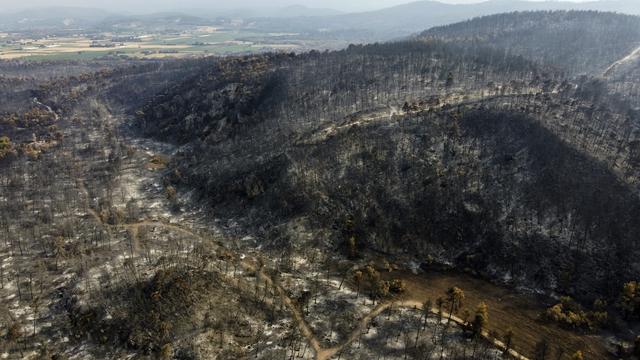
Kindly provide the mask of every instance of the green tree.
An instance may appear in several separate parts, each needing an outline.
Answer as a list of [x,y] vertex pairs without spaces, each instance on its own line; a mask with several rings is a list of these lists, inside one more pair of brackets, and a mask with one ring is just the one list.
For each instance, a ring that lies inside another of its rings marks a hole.
[[0,150],[2,150],[10,146],[11,142],[10,140],[7,136],[4,136],[0,137]]
[[451,318],[454,313],[457,313],[462,306],[465,296],[464,291],[459,288],[455,286],[447,290],[446,296],[447,302],[449,305],[449,314],[448,318],[447,325],[449,325]]
[[10,139],[6,136],[2,136],[1,138],[0,136],[0,160],[2,159],[9,154],[13,150],[13,146]]
[[488,311],[488,307],[485,302],[481,302],[476,308],[475,315],[473,321],[473,331],[476,336],[480,336],[483,330],[487,327],[489,318]]
[[620,307],[625,317],[630,317],[636,314],[639,303],[640,303],[638,283],[634,281],[623,284],[623,289],[620,296]]
[[584,357],[582,351],[577,351],[571,356],[571,360],[584,360]]
[[382,299],[388,296],[390,291],[389,282],[385,281],[382,281],[378,280],[372,285],[375,286],[374,297],[374,301],[375,303],[375,299]]
[[160,350],[160,359],[165,360],[169,360],[173,358],[173,355],[174,351],[172,346],[170,343],[166,343]]
[[356,259],[357,257],[357,245],[355,236],[351,236],[348,240],[349,256],[352,259]]

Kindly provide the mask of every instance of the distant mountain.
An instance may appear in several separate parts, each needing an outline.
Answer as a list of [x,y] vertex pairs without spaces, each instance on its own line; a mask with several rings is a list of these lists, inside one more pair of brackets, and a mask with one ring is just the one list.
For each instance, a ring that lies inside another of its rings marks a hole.
[[[592,11],[540,11],[536,12],[518,12],[486,16],[459,23],[433,28],[421,34],[418,38],[444,40],[486,45],[503,49],[511,53],[561,68],[571,74],[588,73],[594,75],[601,74],[614,63],[626,57],[640,46],[640,17],[636,16]],[[625,67],[633,61],[629,59],[619,66]]]
[[271,16],[276,17],[288,18],[293,17],[304,17],[327,16],[332,16],[344,14],[341,12],[333,9],[323,8],[312,8],[300,5],[294,5],[282,8],[271,10]]
[[0,29],[17,31],[39,29],[43,30],[50,29],[67,29],[84,28],[93,26],[113,14],[101,9],[69,7],[49,7],[26,10],[16,12],[4,12],[0,13]]
[[144,29],[145,31],[154,30],[164,30],[176,28],[181,28],[187,26],[205,26],[211,24],[211,20],[181,13],[157,13],[157,14],[126,16],[113,16],[106,19],[96,26],[103,30],[129,30]]
[[215,19],[222,17],[227,18],[241,19],[261,17],[267,17],[275,19],[292,18],[303,18],[321,16],[334,16],[342,13],[336,10],[321,8],[312,8],[299,5],[293,6],[250,9],[220,10],[185,9],[179,12],[168,12],[132,15],[121,13],[114,13],[99,9],[72,7],[56,7],[38,8],[13,12],[0,10],[0,30],[9,31],[40,30],[58,30],[96,27],[101,28],[143,28],[147,26],[155,28],[165,25],[170,27],[177,24],[184,25],[211,25]]
[[299,5],[286,7],[264,7],[260,8],[227,10],[205,9],[181,9],[179,13],[126,16],[93,9],[56,7],[22,11],[15,13],[0,13],[0,30],[33,30],[90,28],[97,25],[99,30],[110,24],[124,29],[138,28],[150,25],[152,29],[159,28],[163,25],[214,25],[218,19],[243,19],[246,26],[259,31],[300,33],[307,35],[311,34],[323,37],[338,37],[353,42],[376,42],[405,37],[433,27],[454,23],[477,17],[500,13],[519,11],[554,10],[592,10],[617,12],[640,15],[640,7],[637,0],[605,0],[582,3],[563,1],[490,0],[485,2],[472,4],[448,4],[437,1],[428,0],[415,2],[376,11],[344,14],[332,9],[314,8]]
[[340,15],[345,13],[333,9],[325,8],[314,8],[301,5],[294,5],[283,7],[269,7],[239,8],[222,10],[214,9],[180,9],[183,13],[205,18],[210,19],[228,18],[237,19],[268,18],[275,18],[281,20],[285,18],[332,16]]
[[482,16],[507,12],[545,10],[589,10],[610,11],[631,14],[640,14],[640,7],[637,0],[623,0],[597,1],[585,3],[579,3],[564,1],[551,1],[537,2],[517,0],[491,0],[486,2],[471,4],[448,4],[436,1],[419,1],[376,11],[310,18],[294,18],[284,22],[266,18],[256,20],[256,26],[273,30],[300,32],[347,32],[351,31],[360,34],[366,32],[368,38],[361,39],[367,41],[386,40],[406,36],[436,26],[444,25]]

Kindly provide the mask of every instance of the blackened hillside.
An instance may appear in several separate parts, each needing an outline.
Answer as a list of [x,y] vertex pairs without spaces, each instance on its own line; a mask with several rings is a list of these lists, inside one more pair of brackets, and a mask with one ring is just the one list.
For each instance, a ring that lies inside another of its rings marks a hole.
[[589,11],[540,11],[538,12],[518,12],[486,16],[455,24],[430,29],[421,34],[420,38],[435,38],[472,43],[479,43],[503,49],[517,55],[566,70],[569,74],[599,74],[616,61],[624,57],[640,46],[640,17],[620,14]]
[[[476,42],[457,43],[428,40],[351,47],[343,51],[294,55],[285,54],[203,61],[185,81],[167,90],[137,112],[137,124],[147,135],[182,145],[167,179],[179,188],[192,189],[224,216],[239,218],[266,238],[265,247],[319,246],[341,252],[348,237],[355,237],[359,248],[397,254],[411,254],[418,260],[430,257],[522,285],[569,293],[584,299],[611,295],[638,273],[636,233],[638,214],[638,117],[625,96],[609,94],[606,82],[588,77],[572,80],[549,68]],[[593,13],[540,13],[525,16],[569,17],[601,16],[603,24],[613,15]],[[605,62],[604,56],[591,64],[571,64],[572,70]],[[309,244],[300,232],[317,234]]]

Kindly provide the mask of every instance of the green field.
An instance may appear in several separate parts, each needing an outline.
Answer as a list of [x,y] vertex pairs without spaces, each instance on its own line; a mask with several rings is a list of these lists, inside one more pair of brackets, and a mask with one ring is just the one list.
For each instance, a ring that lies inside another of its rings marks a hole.
[[281,36],[253,32],[231,31],[206,32],[199,32],[179,34],[152,34],[138,42],[126,42],[121,46],[102,48],[91,47],[91,40],[85,37],[69,38],[49,38],[41,40],[32,40],[19,45],[10,44],[0,45],[0,59],[14,59],[18,58],[29,61],[58,60],[87,60],[111,56],[125,56],[141,58],[177,57],[236,54],[237,53],[256,52],[267,50],[293,50],[299,47],[284,42]]

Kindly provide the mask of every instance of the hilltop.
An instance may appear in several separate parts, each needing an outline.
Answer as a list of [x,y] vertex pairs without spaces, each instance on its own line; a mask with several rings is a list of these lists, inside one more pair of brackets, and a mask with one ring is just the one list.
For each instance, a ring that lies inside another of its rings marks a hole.
[[604,72],[610,65],[627,56],[640,46],[640,17],[619,14],[588,11],[554,11],[552,12],[519,12],[486,16],[458,23],[430,29],[422,33],[418,38],[434,38],[457,42],[464,42],[500,48],[512,54],[521,56],[565,70],[570,74],[596,74]]

